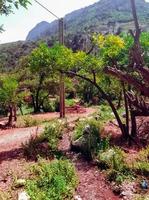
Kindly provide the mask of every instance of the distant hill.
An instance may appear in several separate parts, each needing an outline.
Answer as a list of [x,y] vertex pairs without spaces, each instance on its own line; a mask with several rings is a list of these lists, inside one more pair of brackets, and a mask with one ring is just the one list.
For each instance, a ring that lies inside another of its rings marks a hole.
[[[118,30],[120,28],[123,30],[127,30],[133,27],[132,16],[131,11],[130,0],[100,0],[100,1],[94,4],[89,6],[72,12],[72,13],[68,14],[64,17],[65,25],[66,35],[71,34],[75,34],[79,32],[83,32],[87,30],[90,30],[96,32],[114,32]],[[26,40],[30,40],[33,41],[37,40],[56,34],[58,30],[58,24],[57,20],[56,20],[51,23],[43,22],[41,22],[34,27],[29,33],[26,39]],[[137,11],[139,19],[141,25],[144,30],[149,30],[149,3],[145,2],[145,0],[136,0]]]
[[33,49],[38,45],[34,42],[27,42],[23,41],[19,41],[17,42],[8,43],[4,44],[0,44],[0,68],[6,69],[8,70],[14,68],[21,57],[24,56],[28,55],[31,51]]

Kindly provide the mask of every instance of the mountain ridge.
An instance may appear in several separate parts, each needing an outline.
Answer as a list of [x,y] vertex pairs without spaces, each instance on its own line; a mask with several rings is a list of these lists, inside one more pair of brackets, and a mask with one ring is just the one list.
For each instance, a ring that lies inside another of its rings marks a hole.
[[[133,27],[132,16],[131,11],[130,0],[101,0],[91,5],[74,11],[70,13],[65,15],[64,19],[65,25],[65,29],[67,30],[67,34],[71,33],[84,32],[84,30],[88,30],[92,29],[92,31],[97,32],[108,32],[110,27],[115,26],[120,27],[124,30],[128,29]],[[45,37],[51,36],[57,34],[58,30],[58,21],[56,20],[52,22],[47,24],[48,25],[43,28],[42,29],[42,24],[43,22],[40,23],[40,28],[36,26],[30,31],[26,39],[27,40],[37,40],[42,39]],[[149,27],[149,3],[145,2],[145,0],[136,0],[136,5],[139,19],[141,26],[142,24],[143,29],[148,29]],[[38,33],[38,29],[40,29],[40,34]]]

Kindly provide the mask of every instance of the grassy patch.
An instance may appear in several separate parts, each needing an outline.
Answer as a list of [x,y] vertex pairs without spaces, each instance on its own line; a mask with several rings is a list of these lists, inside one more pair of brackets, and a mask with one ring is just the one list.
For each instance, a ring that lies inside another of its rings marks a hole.
[[38,119],[38,120],[31,116],[27,115],[23,116],[20,116],[17,121],[16,127],[21,128],[30,127],[37,126],[43,123],[42,122],[42,121]]
[[140,151],[136,159],[131,165],[132,169],[137,173],[141,175],[143,175],[149,177],[149,145],[147,148]]
[[30,107],[26,105],[23,105],[21,109],[22,109],[22,114],[20,110],[20,108],[17,113],[18,115],[22,115],[23,112],[23,115],[27,115],[33,113],[33,107]]
[[63,199],[71,200],[73,196],[73,194],[78,182],[76,175],[74,166],[67,160],[55,160],[50,163],[49,163],[42,161],[39,162],[38,165],[35,165],[32,170],[33,175],[32,180],[27,181],[27,191],[32,200],[43,200],[41,199],[48,200],[65,200]]
[[132,179],[133,177],[132,171],[129,168],[126,162],[125,163],[125,158],[126,156],[124,152],[119,148],[115,147],[111,148],[110,148],[105,151],[100,151],[97,160],[98,158],[99,163],[99,167],[106,170],[107,178],[109,181],[113,181],[117,183],[117,184],[121,184],[124,180],[128,179]]
[[74,99],[65,99],[65,102],[66,106],[74,106],[76,104],[76,100]]

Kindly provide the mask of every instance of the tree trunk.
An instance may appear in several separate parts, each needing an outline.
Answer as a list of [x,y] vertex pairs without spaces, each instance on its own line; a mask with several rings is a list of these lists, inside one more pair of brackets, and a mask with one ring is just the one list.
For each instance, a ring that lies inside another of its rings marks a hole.
[[120,91],[120,93],[117,105],[117,109],[119,109],[121,107],[122,95],[122,91]]
[[13,106],[11,106],[13,105],[9,106],[9,114],[8,121],[6,125],[6,126],[11,127],[13,126]]
[[40,92],[42,87],[41,87],[44,79],[44,75],[42,73],[39,80],[39,83],[36,94],[35,99],[35,112],[40,112],[40,108],[39,97]]
[[126,93],[125,85],[123,81],[122,83],[123,91],[125,106],[126,120],[126,131],[128,138],[129,136],[129,114],[128,101]]
[[15,105],[13,107],[13,112],[14,122],[18,121],[17,120],[17,109]]

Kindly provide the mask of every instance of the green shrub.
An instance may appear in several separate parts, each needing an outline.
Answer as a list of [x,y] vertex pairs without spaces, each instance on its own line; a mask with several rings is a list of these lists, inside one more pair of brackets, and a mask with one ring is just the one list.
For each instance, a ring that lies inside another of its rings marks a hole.
[[127,169],[121,170],[123,171],[119,171],[112,169],[108,170],[107,173],[107,178],[110,182],[114,182],[113,181],[117,183],[118,184],[122,184],[126,179],[129,180],[133,180],[134,178],[134,177],[132,173],[129,169],[125,168]]
[[77,185],[78,181],[76,175],[74,166],[67,160],[55,160],[50,163],[43,162],[41,162],[37,165],[34,166],[33,171],[33,176],[32,180],[27,181],[27,191],[32,200],[66,200],[64,199],[70,200],[72,199],[74,191]]
[[149,162],[139,161],[135,163],[134,162],[134,166],[133,169],[139,174],[149,177]]
[[129,179],[133,177],[133,175],[131,171],[127,165],[125,161],[125,153],[119,148],[115,148],[108,149],[105,151],[100,151],[98,156],[99,164],[98,162],[99,167],[103,168],[103,165],[107,171],[107,177],[109,181],[114,181],[119,184],[123,182],[125,179]]
[[65,102],[66,106],[74,106],[76,104],[74,99],[65,99]]
[[61,139],[63,129],[65,125],[60,122],[56,121],[51,121],[50,123],[45,129],[41,135],[36,135],[35,137],[31,137],[29,141],[25,144],[23,144],[24,155],[29,159],[32,159],[37,160],[37,159],[39,156],[44,157],[49,157],[53,156],[53,154],[57,149],[58,144],[60,137]]
[[92,159],[95,154],[96,156],[96,153],[98,149],[100,141],[99,126],[97,121],[93,119],[87,119],[89,120],[85,120],[78,123],[75,129],[74,134],[72,138],[72,150],[78,151],[82,152],[84,156],[88,159]]
[[103,138],[100,140],[99,147],[99,151],[105,151],[109,149],[110,147],[110,137],[105,137],[107,138]]
[[124,168],[126,167],[125,160],[124,162],[125,156],[125,154],[121,149],[117,148],[113,148],[109,149],[103,152],[99,152],[99,153],[98,157],[99,161],[105,162],[108,166],[108,167],[118,171],[120,171]]
[[98,138],[99,138],[100,134],[99,135],[100,131],[100,127],[98,121],[97,121],[93,119],[88,119],[78,122],[75,128],[75,130],[73,136],[73,140],[76,140],[80,138],[83,134],[83,132],[86,126],[89,125],[91,130],[91,134],[92,134]]
[[49,148],[53,151],[55,151],[57,148],[58,143],[62,136],[62,132],[65,125],[58,121],[54,121],[52,122],[46,127],[45,128],[44,133],[43,131],[43,136],[46,140],[48,142]]
[[32,136],[29,141],[24,144],[22,144],[23,152],[24,155],[27,159],[32,160],[38,161],[37,160],[39,156],[42,157],[48,157],[48,158],[52,156],[51,151],[49,149],[48,145],[46,145],[46,142],[44,137],[42,136],[44,135],[39,136],[35,135],[37,136]]
[[45,102],[44,100],[43,109],[43,111],[46,112],[55,112],[55,101],[50,101],[48,98]]
[[27,115],[25,116],[20,116],[17,121],[17,125],[16,126],[20,128],[27,127],[31,127],[36,126],[40,124],[41,124],[41,120],[34,119],[33,117]]
[[147,148],[140,151],[136,160],[133,164],[132,162],[132,169],[136,171],[137,173],[142,175],[149,176],[149,145]]

